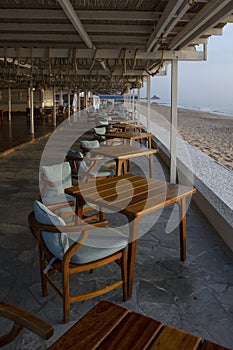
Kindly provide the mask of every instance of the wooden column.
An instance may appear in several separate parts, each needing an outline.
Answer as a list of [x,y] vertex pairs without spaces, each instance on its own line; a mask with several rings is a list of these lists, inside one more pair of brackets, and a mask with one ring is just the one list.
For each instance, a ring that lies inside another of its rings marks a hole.
[[34,89],[32,86],[30,89],[30,132],[33,136],[34,134]]
[[8,115],[9,121],[11,121],[11,117],[12,105],[11,92],[11,88],[9,85],[8,90]]
[[55,86],[53,86],[53,125],[56,126],[56,93]]
[[80,98],[80,89],[78,89],[77,96],[78,110],[79,114],[80,112],[81,108],[80,101],[81,103]]
[[150,76],[147,76],[147,130],[149,133],[150,129],[150,107],[151,109],[150,103],[151,87],[151,85]]
[[68,91],[68,117],[70,117],[70,109],[71,111],[70,104],[70,88]]
[[177,101],[178,79],[178,61],[176,60],[172,60],[171,71],[171,113],[170,134],[170,182],[175,183],[176,183],[176,149],[177,127]]

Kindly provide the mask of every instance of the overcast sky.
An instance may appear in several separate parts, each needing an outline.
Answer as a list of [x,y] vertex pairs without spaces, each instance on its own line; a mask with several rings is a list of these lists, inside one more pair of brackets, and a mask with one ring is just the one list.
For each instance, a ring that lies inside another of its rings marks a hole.
[[[179,62],[178,69],[178,103],[183,106],[196,107],[200,106],[201,108],[211,106],[226,106],[231,109],[233,115],[233,24],[227,24],[223,29],[223,36],[212,36],[208,38],[207,61],[195,62]],[[155,94],[160,97],[162,101],[170,101],[170,64],[168,67],[168,73],[166,77],[155,77],[151,79],[151,96]],[[142,97],[146,96],[146,83],[141,95]]]

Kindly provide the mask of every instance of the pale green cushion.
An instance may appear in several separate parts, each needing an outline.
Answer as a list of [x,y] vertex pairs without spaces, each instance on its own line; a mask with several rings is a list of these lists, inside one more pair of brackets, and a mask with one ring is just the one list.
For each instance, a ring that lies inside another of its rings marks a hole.
[[96,127],[98,128],[94,128],[94,130],[95,134],[100,135],[105,135],[106,131],[106,127]]
[[[62,260],[65,250],[69,247],[69,243],[66,235],[59,232],[57,233],[42,231],[41,230],[41,235],[43,239],[44,242],[52,254],[56,257]],[[35,219],[39,222],[46,225],[65,226],[66,226],[66,224],[64,220],[60,217],[56,215],[43,204],[39,201],[35,201],[34,204],[34,209]]]
[[77,157],[77,160],[75,160],[77,167],[77,169],[80,169],[81,166],[81,169],[85,172],[87,172],[89,168],[85,161],[86,160],[82,160],[84,157],[83,153],[79,151],[76,151],[71,149],[71,150],[68,151],[67,155],[73,157]]
[[80,144],[82,148],[87,149],[98,148],[100,145],[98,140],[93,140],[89,141],[85,140],[81,140],[83,141],[80,141]]
[[[128,243],[128,239],[117,230],[109,227],[105,227],[103,228],[99,228],[91,230],[85,243],[72,257],[71,261],[78,264],[82,264],[104,258],[104,257],[109,256],[126,247]],[[74,240],[78,240],[80,233],[68,234],[70,246]]]
[[[78,264],[94,261],[110,255],[126,247],[128,243],[128,239],[117,230],[109,227],[105,227],[103,228],[97,228],[90,231],[87,239],[84,245],[78,249],[76,253],[72,257],[71,261]],[[78,240],[81,234],[80,232],[70,233],[61,233],[63,232],[55,233],[42,231],[41,234],[46,245],[53,255],[59,259],[62,260],[65,253],[74,242],[74,241]],[[66,224],[63,219],[56,215],[45,206],[38,201],[34,201],[34,207],[35,219],[42,224],[60,226],[65,226]]]
[[49,197],[58,196],[64,193],[64,189],[72,186],[71,169],[69,162],[63,162],[65,163],[56,164],[48,166],[42,166],[40,170],[41,174],[42,175],[50,182],[54,184],[54,186],[48,186],[46,193],[45,192],[44,197]]

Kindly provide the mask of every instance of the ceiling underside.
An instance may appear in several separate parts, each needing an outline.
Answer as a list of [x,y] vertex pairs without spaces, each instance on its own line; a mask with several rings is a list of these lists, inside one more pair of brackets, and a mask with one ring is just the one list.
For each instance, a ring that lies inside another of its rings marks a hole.
[[171,59],[188,60],[205,60],[206,45],[209,35],[221,35],[225,23],[233,21],[233,1],[225,0],[172,0],[168,1],[162,0],[25,0],[0,0],[0,86],[27,87],[31,85],[45,87],[53,86],[73,89],[90,90],[94,92],[121,92],[128,87],[139,87],[144,76],[150,75],[163,74],[167,65]]

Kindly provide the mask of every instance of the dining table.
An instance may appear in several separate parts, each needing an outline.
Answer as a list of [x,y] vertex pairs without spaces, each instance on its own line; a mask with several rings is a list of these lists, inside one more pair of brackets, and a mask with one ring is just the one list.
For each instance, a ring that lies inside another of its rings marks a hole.
[[[131,159],[143,156],[147,156],[149,160],[149,169],[150,177],[153,177],[153,155],[158,153],[158,149],[149,149],[145,147],[133,146],[124,144],[120,145],[112,146],[108,145],[104,145],[100,147],[91,149],[90,153],[93,158],[100,155],[109,158],[116,160],[116,174],[117,176],[121,175],[122,169],[123,167],[123,173],[126,173],[129,169],[129,163]],[[127,170],[125,166],[127,160],[128,164]]]
[[50,346],[48,350],[62,350],[66,349],[73,350],[167,350],[231,350],[221,345],[183,330],[169,325],[147,315],[142,314],[112,302],[105,300],[98,303],[87,312],[81,319],[77,321],[59,338]]
[[147,215],[174,203],[178,203],[180,208],[179,213],[180,249],[180,257],[181,261],[185,261],[186,257],[186,199],[195,193],[196,189],[191,186],[186,186],[167,182],[128,173],[123,175],[108,178],[85,184],[80,184],[64,189],[66,193],[76,198],[76,214],[77,220],[82,221],[83,208],[86,203],[91,203],[101,208],[108,211],[109,209],[113,212],[119,212],[123,214],[128,218],[129,224],[129,234],[128,255],[127,259],[128,267],[128,298],[132,296],[132,291],[134,276],[136,249],[139,225],[141,218]]
[[151,133],[142,132],[122,131],[117,131],[115,132],[109,132],[111,133],[106,132],[105,134],[105,138],[108,139],[117,138],[127,140],[127,139],[129,140],[129,144],[132,145],[133,141],[139,141],[141,145],[144,138],[147,142],[147,146],[148,148],[152,148],[152,137],[155,136]]
[[126,131],[130,131],[132,129],[133,131],[142,132],[146,128],[143,125],[133,124],[118,122],[119,123],[113,122],[115,123],[111,123],[111,124],[113,127],[114,128],[122,130],[124,132]]

